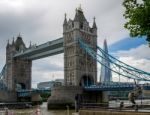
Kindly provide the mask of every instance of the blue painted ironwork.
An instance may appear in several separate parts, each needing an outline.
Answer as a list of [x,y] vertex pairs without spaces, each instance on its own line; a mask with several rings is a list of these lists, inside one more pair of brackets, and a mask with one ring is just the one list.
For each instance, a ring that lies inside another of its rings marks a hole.
[[7,90],[6,84],[5,81],[5,76],[7,67],[6,64],[5,64],[0,74],[0,90]]
[[[84,89],[86,91],[126,91],[135,90],[133,89],[137,86],[135,84],[127,83],[112,82],[108,83],[105,83],[97,85],[85,86]],[[145,90],[150,90],[150,84],[141,84],[138,86],[140,86]]]
[[37,93],[50,93],[51,90],[49,89],[33,89],[31,90],[18,90],[17,92],[17,96],[20,97],[30,97],[32,94]]
[[[110,55],[99,47],[97,45],[97,50],[98,50],[97,52],[93,50],[94,49],[84,42],[83,39],[78,39],[80,47],[84,49],[90,56],[103,66],[104,66],[109,69],[113,72],[117,74],[127,78],[136,80],[141,81],[150,81],[150,73],[143,71],[139,69],[133,67],[124,63],[125,62],[122,62]],[[110,58],[107,58],[106,60],[110,62],[111,66],[109,68],[104,62],[103,64],[102,59],[106,59],[105,58],[106,57],[101,54],[104,54],[108,56]]]
[[3,79],[4,76],[6,71],[6,64],[5,64],[0,74],[0,79]]

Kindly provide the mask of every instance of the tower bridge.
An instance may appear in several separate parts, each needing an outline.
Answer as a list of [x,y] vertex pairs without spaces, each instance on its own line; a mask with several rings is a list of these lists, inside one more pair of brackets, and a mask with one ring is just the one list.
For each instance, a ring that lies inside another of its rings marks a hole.
[[58,39],[51,41],[45,43],[37,46],[35,45],[28,47],[30,48],[20,50],[20,51],[16,53],[13,57],[14,58],[20,58],[30,60],[34,60],[47,57],[50,56],[56,55],[64,52],[63,43],[64,43],[64,39],[62,38],[58,38]]
[[[32,61],[46,57],[59,54],[64,52],[64,76],[65,86],[57,87],[52,88],[52,95],[48,101],[50,105],[57,103],[58,104],[62,104],[62,102],[69,103],[74,103],[75,97],[77,94],[88,93],[89,90],[95,91],[99,90],[99,93],[93,94],[88,94],[97,100],[97,96],[99,101],[105,101],[105,98],[107,98],[107,93],[104,91],[117,90],[117,86],[106,85],[108,86],[103,85],[97,86],[97,64],[101,64],[102,67],[101,72],[101,82],[110,82],[112,79],[112,71],[120,77],[123,77],[140,81],[150,81],[150,73],[140,70],[124,63],[120,61],[114,57],[108,54],[107,44],[106,40],[104,44],[104,49],[101,49],[97,44],[97,28],[96,23],[94,17],[92,28],[89,23],[85,17],[83,12],[81,8],[77,8],[74,19],[67,20],[66,14],[64,19],[63,28],[63,37],[45,43],[37,46],[35,45],[31,45],[27,48],[21,36],[18,36],[16,40],[13,39],[12,43],[8,43],[6,47],[6,63],[0,75],[1,86],[5,87],[0,89],[4,91],[6,90],[10,91],[15,95],[11,95],[11,98],[6,99],[13,99],[17,100],[15,93],[21,94],[31,92],[31,79]],[[122,85],[118,87],[127,89],[127,85]],[[23,89],[19,93],[18,89]],[[128,87],[131,89],[135,86]],[[146,87],[149,89],[149,86]]]

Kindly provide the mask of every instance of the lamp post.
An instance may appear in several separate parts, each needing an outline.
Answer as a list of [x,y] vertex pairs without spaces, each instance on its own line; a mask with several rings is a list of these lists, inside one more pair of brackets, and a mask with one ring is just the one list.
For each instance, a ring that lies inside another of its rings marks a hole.
[[69,107],[70,106],[66,105],[67,109],[67,115],[69,115]]

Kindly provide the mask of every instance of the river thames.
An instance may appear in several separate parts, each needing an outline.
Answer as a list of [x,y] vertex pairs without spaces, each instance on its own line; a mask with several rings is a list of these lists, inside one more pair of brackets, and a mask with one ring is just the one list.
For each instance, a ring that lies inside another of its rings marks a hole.
[[[41,115],[68,115],[68,111],[69,112],[69,115],[71,115],[74,111],[75,110],[70,110],[68,109],[67,111],[67,107],[66,110],[47,110],[47,103],[43,103],[40,107],[41,113]],[[27,109],[13,110],[9,110],[9,115],[36,115],[36,108],[31,108],[33,109]],[[5,115],[4,111],[2,111],[1,110],[0,115]]]
[[[41,114],[39,115],[73,115],[71,114],[75,112],[76,111],[72,110],[67,109],[67,106],[66,109],[67,110],[47,110],[47,104],[45,101],[40,107]],[[36,112],[37,108],[35,107],[36,108],[27,109],[13,110],[9,110],[9,115],[36,115]],[[109,107],[119,107],[121,100],[119,101],[109,101]],[[143,101],[139,100],[136,100],[137,104],[139,105],[143,104],[146,105],[150,105],[150,100],[141,100]],[[129,101],[125,100],[123,101],[125,105],[126,106],[130,106],[132,105]],[[145,109],[141,109],[138,111],[145,112],[150,112],[150,107],[148,110],[148,107],[145,111]],[[4,111],[0,111],[0,115],[5,115],[5,112]],[[135,109],[131,110],[131,111],[135,111],[133,110]]]

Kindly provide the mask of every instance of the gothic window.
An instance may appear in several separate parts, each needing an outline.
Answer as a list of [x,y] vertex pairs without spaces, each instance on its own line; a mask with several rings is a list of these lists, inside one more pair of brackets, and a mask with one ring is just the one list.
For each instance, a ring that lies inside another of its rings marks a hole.
[[74,28],[74,23],[72,21],[72,28]]
[[83,23],[80,23],[80,29],[83,29]]
[[72,66],[72,61],[70,59],[70,66]]

